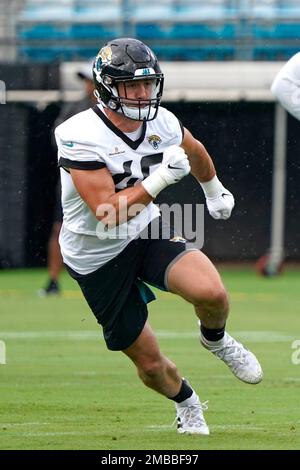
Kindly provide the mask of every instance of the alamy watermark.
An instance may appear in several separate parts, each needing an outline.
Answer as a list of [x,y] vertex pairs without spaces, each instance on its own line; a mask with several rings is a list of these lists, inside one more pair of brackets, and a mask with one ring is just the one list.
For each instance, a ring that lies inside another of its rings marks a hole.
[[6,86],[4,81],[0,80],[0,104],[6,104]]
[[292,364],[297,365],[299,365],[300,363],[300,340],[298,339],[296,340],[294,340],[291,346],[295,351],[293,352],[291,356],[291,360]]
[[[98,238],[102,240],[109,239],[119,239],[136,238],[157,240],[158,239],[170,240],[175,242],[192,243],[195,248],[202,249],[204,242],[204,204],[183,204],[175,203],[171,205],[167,204],[160,204],[159,208],[162,220],[162,224],[158,223],[158,218],[151,220],[152,216],[152,212],[147,210],[147,206],[140,204],[134,204],[128,207],[128,201],[126,196],[120,196],[117,207],[111,204],[102,204],[98,206],[96,214],[100,220],[97,226],[96,233]],[[174,231],[170,228],[173,227]]]
[[6,346],[4,341],[0,340],[0,365],[5,365],[6,363]]

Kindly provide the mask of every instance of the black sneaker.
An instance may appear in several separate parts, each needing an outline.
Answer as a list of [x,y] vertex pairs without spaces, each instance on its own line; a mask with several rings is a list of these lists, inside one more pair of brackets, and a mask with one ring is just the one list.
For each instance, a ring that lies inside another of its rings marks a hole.
[[45,288],[40,289],[38,292],[39,296],[44,297],[50,295],[58,295],[60,294],[60,290],[58,282],[53,280],[50,280],[48,284]]

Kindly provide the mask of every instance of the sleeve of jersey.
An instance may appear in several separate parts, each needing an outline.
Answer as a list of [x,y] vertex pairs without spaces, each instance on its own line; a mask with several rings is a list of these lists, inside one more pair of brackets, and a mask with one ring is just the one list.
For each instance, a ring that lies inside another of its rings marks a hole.
[[58,166],[63,168],[67,170],[71,169],[88,170],[97,170],[106,167],[106,163],[97,150],[97,147],[93,145],[88,143],[84,143],[73,141],[63,141],[57,137],[58,151]]
[[271,89],[272,92],[280,102],[284,108],[300,121],[300,53],[298,53],[290,59],[280,71],[273,81]]
[[181,145],[184,137],[184,129],[182,124],[178,118],[172,113],[169,110],[166,114],[166,120],[170,136],[170,142],[169,140],[170,145]]

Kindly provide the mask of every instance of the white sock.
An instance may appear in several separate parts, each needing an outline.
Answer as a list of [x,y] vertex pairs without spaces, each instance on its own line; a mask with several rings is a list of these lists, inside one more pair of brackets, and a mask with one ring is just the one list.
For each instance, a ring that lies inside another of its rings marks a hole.
[[187,399],[182,402],[178,403],[177,402],[177,406],[183,407],[195,405],[195,404],[199,403],[199,398],[195,392],[193,390],[193,394]]

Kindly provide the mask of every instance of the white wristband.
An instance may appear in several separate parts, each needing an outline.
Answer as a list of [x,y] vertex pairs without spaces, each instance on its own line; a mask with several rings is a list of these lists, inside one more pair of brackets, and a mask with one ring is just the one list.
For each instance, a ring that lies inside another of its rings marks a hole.
[[146,178],[141,183],[149,195],[153,198],[155,198],[162,190],[168,186],[167,182],[163,177],[157,169],[155,172],[154,172]]
[[212,198],[218,196],[222,190],[223,186],[216,175],[209,181],[205,182],[200,182],[206,198]]

